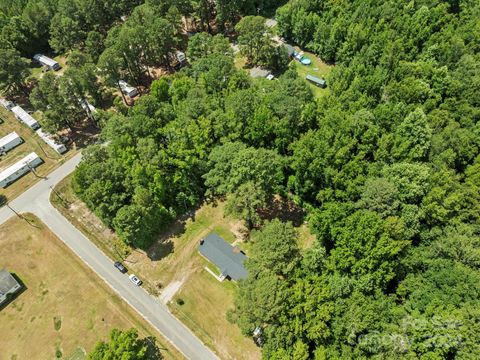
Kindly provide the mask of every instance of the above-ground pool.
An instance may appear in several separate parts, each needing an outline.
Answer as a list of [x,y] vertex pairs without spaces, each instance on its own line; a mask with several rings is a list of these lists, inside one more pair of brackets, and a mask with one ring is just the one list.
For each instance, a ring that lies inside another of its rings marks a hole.
[[311,60],[309,58],[302,56],[300,60],[300,62],[304,65],[309,65],[311,64]]

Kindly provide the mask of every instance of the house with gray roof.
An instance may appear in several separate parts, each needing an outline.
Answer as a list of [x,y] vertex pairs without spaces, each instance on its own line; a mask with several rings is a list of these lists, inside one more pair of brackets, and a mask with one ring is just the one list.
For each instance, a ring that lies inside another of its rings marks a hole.
[[0,271],[0,305],[1,305],[8,300],[8,295],[11,294],[13,295],[21,289],[21,286],[17,281],[7,270],[4,269]]
[[221,273],[220,278],[222,280],[227,278],[235,281],[246,278],[248,276],[248,272],[244,266],[244,262],[248,257],[237,247],[230,244],[218,235],[213,233],[200,241],[200,244],[198,249],[201,255],[218,267]]

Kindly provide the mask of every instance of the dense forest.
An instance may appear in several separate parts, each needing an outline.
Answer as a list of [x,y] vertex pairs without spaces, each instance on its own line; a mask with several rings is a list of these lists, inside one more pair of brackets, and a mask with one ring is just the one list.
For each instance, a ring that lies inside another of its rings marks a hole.
[[[31,103],[45,114],[46,127],[58,130],[88,117],[78,99],[101,105],[106,88],[115,88],[123,77],[136,85],[152,78],[149,94],[142,95],[131,108],[117,99],[113,108],[90,120],[101,129],[102,145],[89,146],[73,178],[73,188],[85,203],[128,244],[146,249],[174,218],[206,200],[226,198],[228,212],[243,219],[251,232],[252,249],[247,265],[250,277],[239,283],[235,309],[227,315],[249,337],[257,327],[262,328],[262,352],[264,359],[358,359],[367,358],[476,359],[480,353],[480,9],[479,1],[293,0],[276,10],[279,36],[315,53],[335,67],[327,80],[330,93],[317,99],[293,69],[287,69],[274,81],[251,78],[244,70],[237,70],[227,35],[238,34],[241,51],[249,61],[283,69],[283,51],[274,50],[265,35],[264,19],[252,15],[270,13],[275,1],[91,1],[11,0],[0,3],[0,84],[6,93],[29,93]],[[274,197],[289,199],[303,209],[316,242],[303,252],[296,245],[297,231],[291,223],[261,218],[262,211],[268,209]],[[57,52],[69,51],[69,66],[62,78],[47,74],[32,86],[27,79],[28,56],[47,48]],[[152,68],[171,66],[170,53],[176,49],[185,49],[190,67],[153,81]],[[183,18],[193,18],[200,32],[188,38],[181,32]]]

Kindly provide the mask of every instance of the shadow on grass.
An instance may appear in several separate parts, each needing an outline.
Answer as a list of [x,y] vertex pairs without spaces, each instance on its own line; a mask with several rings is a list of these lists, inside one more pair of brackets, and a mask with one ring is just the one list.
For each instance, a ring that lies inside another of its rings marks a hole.
[[302,208],[298,206],[291,201],[285,198],[275,197],[271,202],[266,208],[259,211],[260,217],[264,220],[272,220],[277,218],[284,222],[291,222],[295,227],[299,227],[304,221],[305,213]]
[[14,278],[20,286],[19,290],[13,294],[8,294],[7,297],[6,301],[4,303],[0,304],[0,311],[1,311],[7,306],[10,304],[25,291],[28,289],[23,281],[14,273],[10,273]]
[[167,226],[167,230],[159,235],[157,239],[146,251],[148,258],[153,261],[158,261],[166,257],[170,254],[174,252],[174,246],[173,242],[171,238],[180,236],[185,233],[186,228],[186,224],[188,220],[195,221],[195,214],[197,210],[202,206],[199,204],[188,211],[184,214],[175,219],[171,224]]

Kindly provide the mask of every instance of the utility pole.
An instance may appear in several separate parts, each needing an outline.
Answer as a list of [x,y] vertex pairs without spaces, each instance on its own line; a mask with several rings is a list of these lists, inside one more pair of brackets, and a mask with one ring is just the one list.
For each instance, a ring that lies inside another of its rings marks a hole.
[[37,173],[34,167],[32,167],[28,161],[26,162],[25,163],[29,169],[37,178],[46,179],[47,179],[47,177],[43,177],[37,174]]
[[16,216],[26,221],[29,225],[34,227],[36,228],[40,228],[40,227],[36,225],[27,218],[21,214],[16,211],[16,210],[12,208],[8,202],[7,201],[6,205]]
[[62,197],[55,188],[51,185],[49,187],[52,191],[60,200],[65,208],[68,208],[70,204],[68,201],[63,198]]

